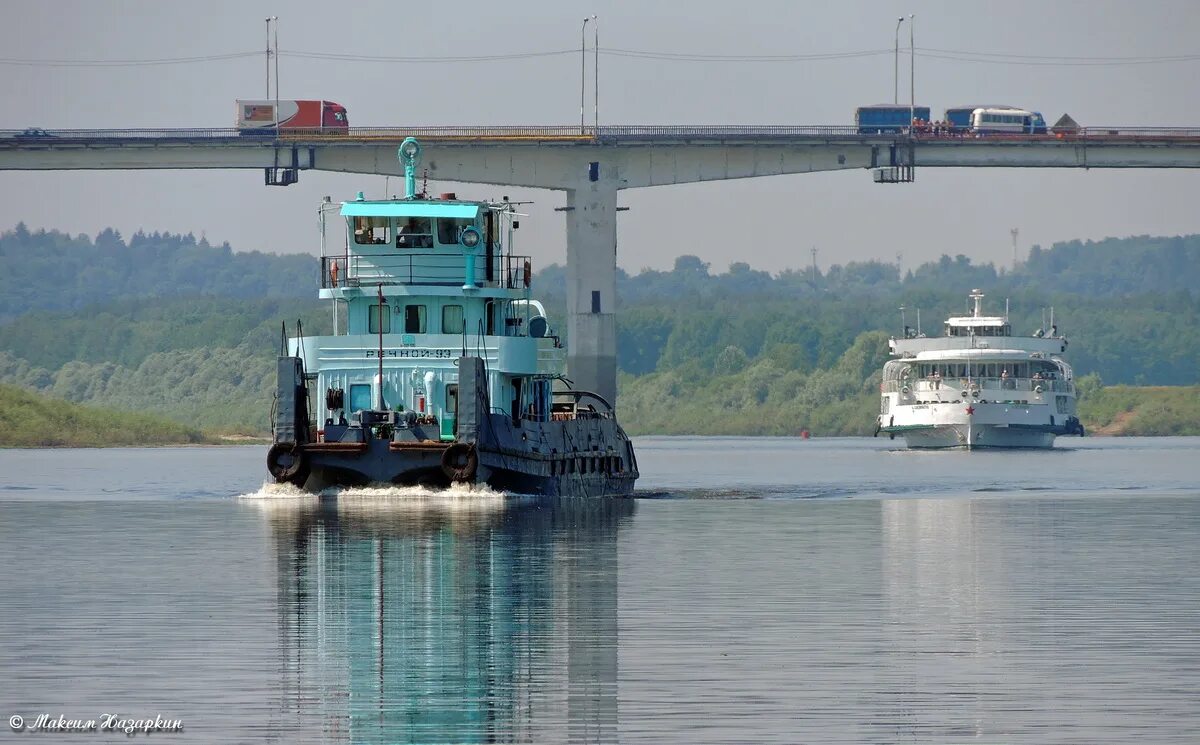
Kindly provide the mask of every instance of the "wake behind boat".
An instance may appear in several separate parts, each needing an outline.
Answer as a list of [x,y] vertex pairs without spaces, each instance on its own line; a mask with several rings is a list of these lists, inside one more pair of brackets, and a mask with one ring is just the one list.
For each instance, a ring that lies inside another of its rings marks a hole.
[[973,315],[948,318],[941,337],[926,337],[905,327],[903,338],[889,340],[890,352],[896,358],[885,364],[881,389],[881,405],[876,432],[903,436],[909,448],[1051,448],[1057,435],[1085,434],[1076,414],[1076,395],[1071,368],[1061,356],[1067,348],[1067,340],[1052,323],[1049,335],[1041,329],[1029,337],[1013,336],[1008,316],[983,316],[981,304],[984,295],[976,288],[970,296],[974,302]]
[[[531,266],[528,258],[513,255],[513,231],[518,227],[512,203],[462,202],[449,193],[436,200],[415,192],[415,171],[421,146],[410,137],[399,148],[406,175],[406,198],[374,201],[359,198],[342,204],[346,248],[342,255],[326,255],[322,234],[321,297],[334,303],[334,335],[284,337],[278,368],[273,444],[268,453],[268,469],[276,480],[316,491],[330,485],[392,484],[443,487],[453,484],[483,484],[510,492],[562,497],[631,494],[638,472],[632,444],[616,420],[612,405],[595,393],[571,389],[561,373],[564,350],[549,325],[543,306],[530,296]],[[345,333],[338,333],[338,313],[345,318]]]

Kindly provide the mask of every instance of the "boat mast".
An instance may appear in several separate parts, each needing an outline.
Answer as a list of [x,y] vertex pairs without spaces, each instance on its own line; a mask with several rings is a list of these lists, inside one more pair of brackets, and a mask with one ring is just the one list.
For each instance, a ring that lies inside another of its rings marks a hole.
[[383,381],[383,329],[384,307],[384,298],[382,290],[382,284],[377,284],[378,294],[378,377],[379,382],[378,397],[378,410],[383,412],[384,408]]
[[974,301],[974,308],[973,313],[974,317],[981,317],[981,301],[984,296],[979,289],[974,289],[970,296]]

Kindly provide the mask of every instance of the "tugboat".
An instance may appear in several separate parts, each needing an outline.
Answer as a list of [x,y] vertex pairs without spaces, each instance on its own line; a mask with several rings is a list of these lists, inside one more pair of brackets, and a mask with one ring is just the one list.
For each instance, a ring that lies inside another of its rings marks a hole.
[[927,337],[905,326],[902,338],[889,340],[890,352],[896,358],[885,363],[881,388],[881,406],[875,434],[902,435],[909,448],[1051,448],[1057,435],[1084,435],[1084,429],[1076,415],[1076,394],[1071,366],[1061,357],[1068,343],[1051,320],[1050,333],[1041,328],[1030,337],[1014,336],[1007,316],[984,316],[980,305],[984,295],[976,288],[969,297],[974,301],[973,315],[947,318],[942,336]]
[[[531,269],[529,258],[512,254],[517,212],[507,198],[499,203],[460,201],[451,193],[432,199],[416,192],[415,171],[421,155],[420,143],[407,137],[398,150],[405,173],[404,199],[366,200],[362,195],[341,205],[346,237],[343,255],[326,254],[323,215],[335,207],[322,204],[321,298],[334,304],[333,336],[282,335],[268,469],[276,481],[316,491],[332,486],[374,483],[444,487],[454,484],[480,485],[523,494],[585,497],[630,494],[639,472],[631,441],[617,422],[612,404],[595,393],[573,389],[563,374],[564,349],[548,322],[543,305],[530,297]],[[344,311],[345,331],[339,334],[338,311]]]

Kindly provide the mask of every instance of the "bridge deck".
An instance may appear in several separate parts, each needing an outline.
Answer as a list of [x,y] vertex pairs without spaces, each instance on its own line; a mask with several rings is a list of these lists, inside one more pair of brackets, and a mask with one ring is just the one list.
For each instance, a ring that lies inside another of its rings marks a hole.
[[738,142],[760,144],[854,143],[973,144],[1056,143],[1069,142],[1107,144],[1130,143],[1194,143],[1200,141],[1200,128],[1118,127],[1087,127],[1075,131],[1040,135],[1018,134],[977,135],[967,132],[933,134],[929,132],[869,134],[860,133],[855,126],[733,125],[697,126],[616,125],[599,127],[547,126],[468,126],[356,127],[343,134],[316,130],[283,130],[277,137],[227,128],[129,129],[91,129],[49,130],[33,136],[22,130],[0,130],[0,149],[30,149],[81,146],[204,144],[255,147],[328,143],[375,145],[400,141],[410,136],[432,141],[495,143],[526,143],[611,146],[616,145]]

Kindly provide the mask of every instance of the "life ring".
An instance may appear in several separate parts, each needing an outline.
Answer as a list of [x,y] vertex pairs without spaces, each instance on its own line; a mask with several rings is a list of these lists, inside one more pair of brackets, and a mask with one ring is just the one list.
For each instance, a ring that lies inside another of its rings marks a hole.
[[911,391],[911,389],[907,386],[905,386],[901,388],[901,393],[905,395],[908,395]]
[[473,481],[476,475],[478,466],[478,452],[473,444],[460,442],[452,444],[444,450],[441,459],[441,467],[444,474],[454,483],[467,482]]
[[300,487],[308,478],[308,465],[304,453],[299,446],[293,443],[276,442],[269,448],[267,456],[267,465],[269,471],[278,483],[292,483]]
[[531,279],[532,275],[531,264],[529,260],[525,260],[523,266],[523,277],[524,287],[529,288],[531,284]]
[[1043,387],[1040,385],[1036,385],[1033,389],[1034,392],[1039,394],[1043,392]]

